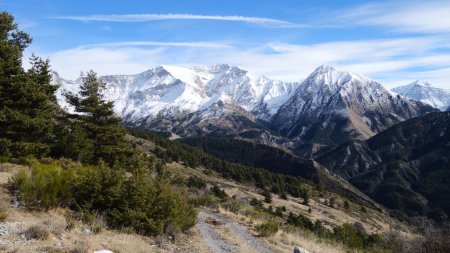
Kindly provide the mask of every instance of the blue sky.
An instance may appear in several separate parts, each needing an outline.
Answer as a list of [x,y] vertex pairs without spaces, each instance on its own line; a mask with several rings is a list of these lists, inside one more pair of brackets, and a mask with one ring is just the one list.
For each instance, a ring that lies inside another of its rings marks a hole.
[[92,69],[102,74],[132,74],[141,72],[161,64],[189,66],[225,63],[242,67],[256,73],[281,80],[296,81],[303,79],[318,66],[323,64],[369,76],[389,87],[405,84],[418,79],[430,81],[437,86],[450,88],[450,1],[294,1],[282,0],[274,1],[254,0],[250,1],[150,0],[117,1],[95,0],[63,1],[51,0],[0,0],[0,9],[12,13],[22,29],[31,34],[35,40],[26,53],[26,57],[33,53],[50,59],[54,70],[58,71],[63,78],[75,79],[81,71]]

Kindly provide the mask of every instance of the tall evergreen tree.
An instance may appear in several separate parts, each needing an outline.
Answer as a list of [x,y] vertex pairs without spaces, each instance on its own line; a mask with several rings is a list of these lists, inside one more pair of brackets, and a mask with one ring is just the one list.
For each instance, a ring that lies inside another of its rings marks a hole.
[[85,75],[81,75],[83,81],[78,94],[69,93],[65,94],[68,102],[75,107],[75,110],[80,114],[76,115],[77,122],[84,130],[88,139],[92,142],[92,160],[87,162],[97,162],[101,159],[111,165],[117,160],[122,160],[127,150],[127,145],[125,139],[126,130],[121,125],[121,118],[114,115],[113,107],[113,103],[106,101],[101,93],[106,84],[98,79],[95,71],[90,71]]
[[26,72],[22,66],[22,56],[23,52],[32,41],[29,35],[18,29],[18,25],[14,21],[13,16],[6,12],[1,12],[0,15],[0,155],[17,157],[20,156],[32,155],[41,156],[49,153],[51,145],[54,140],[53,136],[54,118],[57,108],[54,92],[58,89],[51,84],[51,79],[49,61],[40,59],[39,57],[33,56],[30,61],[32,67]]

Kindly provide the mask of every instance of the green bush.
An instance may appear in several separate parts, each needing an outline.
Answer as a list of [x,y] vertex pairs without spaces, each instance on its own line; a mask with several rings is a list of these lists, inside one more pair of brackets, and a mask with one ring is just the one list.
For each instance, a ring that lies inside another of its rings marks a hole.
[[214,185],[211,189],[211,191],[214,195],[223,200],[225,200],[228,196],[225,191],[221,189],[216,185]]
[[256,226],[256,230],[260,236],[261,236],[265,237],[274,235],[279,229],[279,227],[278,223],[272,222],[266,222]]
[[222,200],[214,195],[208,194],[209,195],[201,196],[197,196],[190,198],[189,203],[194,206],[198,207],[202,206],[212,208],[218,208],[221,201]]
[[336,227],[333,230],[333,234],[334,238],[346,245],[351,247],[354,248],[363,248],[364,244],[364,241],[365,237],[358,231],[350,225],[348,224],[343,224],[342,226]]
[[206,182],[202,179],[196,176],[190,176],[187,181],[186,186],[190,188],[195,188],[202,189],[206,187]]
[[31,169],[21,169],[12,179],[12,185],[14,189],[19,190],[18,199],[27,207],[31,209],[47,209],[59,206],[69,205],[72,200],[72,193],[70,188],[73,183],[74,175],[72,169],[66,169],[62,168],[59,162],[65,162],[64,160],[56,161],[46,164],[41,163],[34,159],[32,160],[27,160]]
[[7,211],[0,211],[0,222],[2,222],[6,220],[8,216],[8,215]]
[[135,162],[128,163],[129,172],[118,166],[110,168],[103,164],[88,167],[65,160],[59,160],[44,164],[40,163],[36,160],[29,160],[30,168],[22,170],[13,178],[12,182],[15,189],[19,190],[19,198],[28,208],[37,209],[46,209],[61,206],[69,207],[88,216],[88,214],[102,214],[109,226],[119,228],[128,227],[141,234],[154,235],[163,233],[165,226],[169,224],[178,227],[182,232],[195,225],[197,212],[188,202],[184,194],[172,188],[169,182],[162,179],[155,179],[151,177],[149,172],[137,157]]
[[287,218],[287,224],[293,225],[297,227],[304,228],[309,230],[313,230],[314,226],[314,225],[311,220],[307,217],[299,213],[300,214],[296,215],[291,212],[290,212]]

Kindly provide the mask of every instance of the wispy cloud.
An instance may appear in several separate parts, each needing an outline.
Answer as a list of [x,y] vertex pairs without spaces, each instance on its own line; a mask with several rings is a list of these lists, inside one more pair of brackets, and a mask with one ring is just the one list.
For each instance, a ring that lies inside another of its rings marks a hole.
[[450,32],[450,20],[449,16],[450,10],[450,1],[388,1],[383,3],[361,5],[355,8],[341,12],[346,14],[338,14],[338,20],[347,24],[347,25],[378,26],[390,27],[393,31],[406,32],[431,33],[446,33]]
[[284,20],[270,18],[260,17],[236,16],[210,15],[181,14],[180,14],[127,14],[123,15],[100,15],[78,16],[62,16],[50,17],[54,19],[59,19],[81,21],[87,22],[91,21],[114,22],[146,22],[162,20],[199,20],[222,21],[240,22],[256,24],[269,27],[288,28],[312,28],[314,25],[292,23]]
[[209,42],[168,42],[148,41],[126,41],[122,42],[103,43],[83,45],[78,48],[84,48],[107,47],[131,47],[148,46],[153,47],[157,46],[170,47],[191,47],[214,48],[228,48],[232,46],[223,43]]
[[[386,82],[388,87],[407,83],[417,79],[425,78],[439,86],[450,88],[450,77],[447,72],[450,67],[450,57],[449,44],[444,43],[449,38],[438,36],[424,36],[426,37],[376,40],[341,41],[335,42],[311,44],[296,44],[272,43],[262,46],[246,48],[227,46],[217,49],[214,44],[210,47],[198,46],[205,42],[198,43],[186,42],[177,42],[175,47],[169,46],[165,43],[153,42],[121,42],[91,45],[48,54],[54,68],[65,78],[76,78],[81,70],[93,69],[102,75],[111,74],[135,74],[162,64],[187,66],[226,63],[239,66],[258,74],[263,74],[272,78],[289,81],[300,81],[313,71],[318,66],[324,64],[331,65],[343,70],[351,71],[369,76],[382,83]],[[82,66],[79,70],[72,66]],[[147,44],[153,47],[140,47]]]

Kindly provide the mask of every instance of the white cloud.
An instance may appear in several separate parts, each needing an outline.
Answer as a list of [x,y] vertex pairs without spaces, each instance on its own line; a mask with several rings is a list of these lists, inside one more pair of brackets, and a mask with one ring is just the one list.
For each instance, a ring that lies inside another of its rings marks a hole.
[[51,62],[52,68],[60,74],[62,78],[73,79],[77,79],[82,71],[86,71],[91,69],[98,72],[100,75],[115,74],[131,74],[140,72],[148,69],[158,64],[154,59],[163,53],[164,49],[162,48],[150,49],[128,48],[106,48],[99,47],[95,48],[79,48],[61,51],[49,54],[48,56]]
[[215,48],[227,48],[231,46],[223,43],[205,42],[169,42],[147,41],[125,41],[123,42],[100,43],[96,44],[84,45],[80,46],[80,48],[84,48],[107,47],[121,47],[154,46],[159,46],[180,47],[192,47]]
[[450,10],[450,1],[419,1],[389,1],[384,3],[363,5],[349,10],[345,10],[344,14],[339,14],[338,19],[344,22],[348,25],[379,26],[389,27],[396,31],[407,32],[434,33],[446,33],[450,32],[450,20],[449,16]]
[[93,69],[101,75],[112,74],[135,74],[162,64],[187,66],[226,63],[239,66],[255,73],[282,80],[297,81],[304,79],[318,66],[324,64],[369,76],[382,83],[386,82],[387,86],[399,85],[418,79],[423,79],[433,82],[438,86],[450,88],[450,76],[448,72],[450,65],[450,46],[446,37],[434,36],[425,37],[389,39],[379,40],[345,41],[304,45],[273,43],[258,47],[245,49],[234,47],[219,43],[212,43],[209,47],[202,44],[208,42],[176,42],[172,43],[154,42],[124,42],[90,45],[48,54],[38,52],[38,55],[49,56],[54,69],[61,73],[62,77],[72,79],[76,78],[81,70]]
[[180,14],[126,14],[124,15],[101,15],[79,16],[63,16],[51,17],[54,19],[59,19],[81,21],[89,22],[90,21],[115,22],[145,22],[163,20],[201,20],[222,21],[226,21],[250,23],[273,27],[296,28],[306,28],[311,27],[310,25],[298,24],[282,20],[269,18],[259,17],[235,16],[211,15]]

